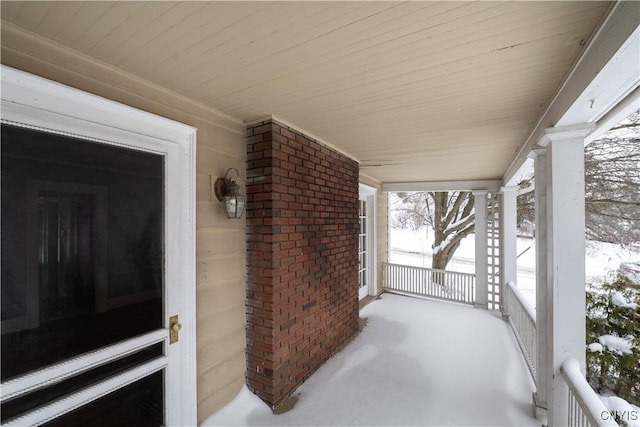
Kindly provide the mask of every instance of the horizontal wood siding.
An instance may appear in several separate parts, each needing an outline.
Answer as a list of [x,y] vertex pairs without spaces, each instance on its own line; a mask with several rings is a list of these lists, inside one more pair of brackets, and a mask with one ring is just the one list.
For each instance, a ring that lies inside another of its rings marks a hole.
[[[2,63],[89,92],[165,117],[197,127],[196,194],[196,270],[198,406],[198,418],[200,422],[235,396],[244,382],[245,372],[245,220],[232,221],[226,217],[218,200],[212,200],[210,188],[211,177],[223,176],[226,169],[232,166],[243,172],[246,159],[244,127],[239,121],[206,107],[197,104],[171,92],[84,56],[18,32],[7,33],[3,27],[2,48]],[[51,13],[70,13],[83,8],[78,4],[67,3],[60,11],[52,7]],[[90,40],[83,40],[80,33],[72,35],[84,44],[90,44]],[[52,33],[58,30],[53,28],[46,30]],[[131,4],[132,10],[140,6]],[[106,9],[108,2],[101,5]]]

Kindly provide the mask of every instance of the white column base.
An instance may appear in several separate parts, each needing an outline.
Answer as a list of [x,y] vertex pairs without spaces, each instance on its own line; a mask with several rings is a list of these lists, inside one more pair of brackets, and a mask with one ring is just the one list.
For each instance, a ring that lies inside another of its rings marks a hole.
[[534,417],[543,421],[543,425],[547,424],[548,411],[546,403],[542,404],[538,400],[538,393],[535,391],[532,395],[533,405],[533,413]]

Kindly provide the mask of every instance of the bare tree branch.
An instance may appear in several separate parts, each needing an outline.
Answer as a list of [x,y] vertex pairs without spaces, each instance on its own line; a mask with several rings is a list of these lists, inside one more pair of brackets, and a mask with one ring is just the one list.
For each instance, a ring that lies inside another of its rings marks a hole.
[[[635,241],[640,241],[640,110],[638,110],[595,141],[585,147],[585,215],[587,236],[591,239],[607,241],[627,245]],[[518,196],[518,217],[520,221],[534,221],[535,205],[532,192]]]

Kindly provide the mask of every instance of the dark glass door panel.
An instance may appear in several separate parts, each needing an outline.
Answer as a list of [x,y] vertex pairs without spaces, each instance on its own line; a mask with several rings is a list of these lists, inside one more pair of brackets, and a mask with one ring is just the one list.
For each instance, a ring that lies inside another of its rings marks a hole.
[[21,414],[52,402],[57,399],[78,391],[99,381],[106,379],[159,357],[163,354],[163,343],[158,343],[90,370],[20,396],[2,403],[0,410],[1,422],[5,422]]
[[2,381],[45,366],[163,327],[164,233],[164,157],[160,155],[2,125],[2,210],[1,214],[2,298],[1,306],[2,334]]
[[49,427],[84,427],[88,426],[95,427],[157,427],[163,425],[164,406],[163,401],[163,371],[159,371],[151,375],[122,388],[50,422],[43,425]]

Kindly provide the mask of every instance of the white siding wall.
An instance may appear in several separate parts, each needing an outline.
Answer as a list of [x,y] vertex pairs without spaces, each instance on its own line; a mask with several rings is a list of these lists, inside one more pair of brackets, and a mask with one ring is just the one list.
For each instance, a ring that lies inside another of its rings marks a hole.
[[210,176],[222,176],[227,168],[234,167],[244,173],[246,158],[244,125],[239,121],[192,102],[183,97],[60,46],[54,45],[28,33],[3,29],[2,40],[2,63],[97,95],[193,126],[197,128],[196,192],[197,262],[196,266],[198,407],[198,421],[202,420],[233,398],[244,383],[245,369],[245,219],[232,221],[226,218],[218,201],[212,199],[210,191]]

